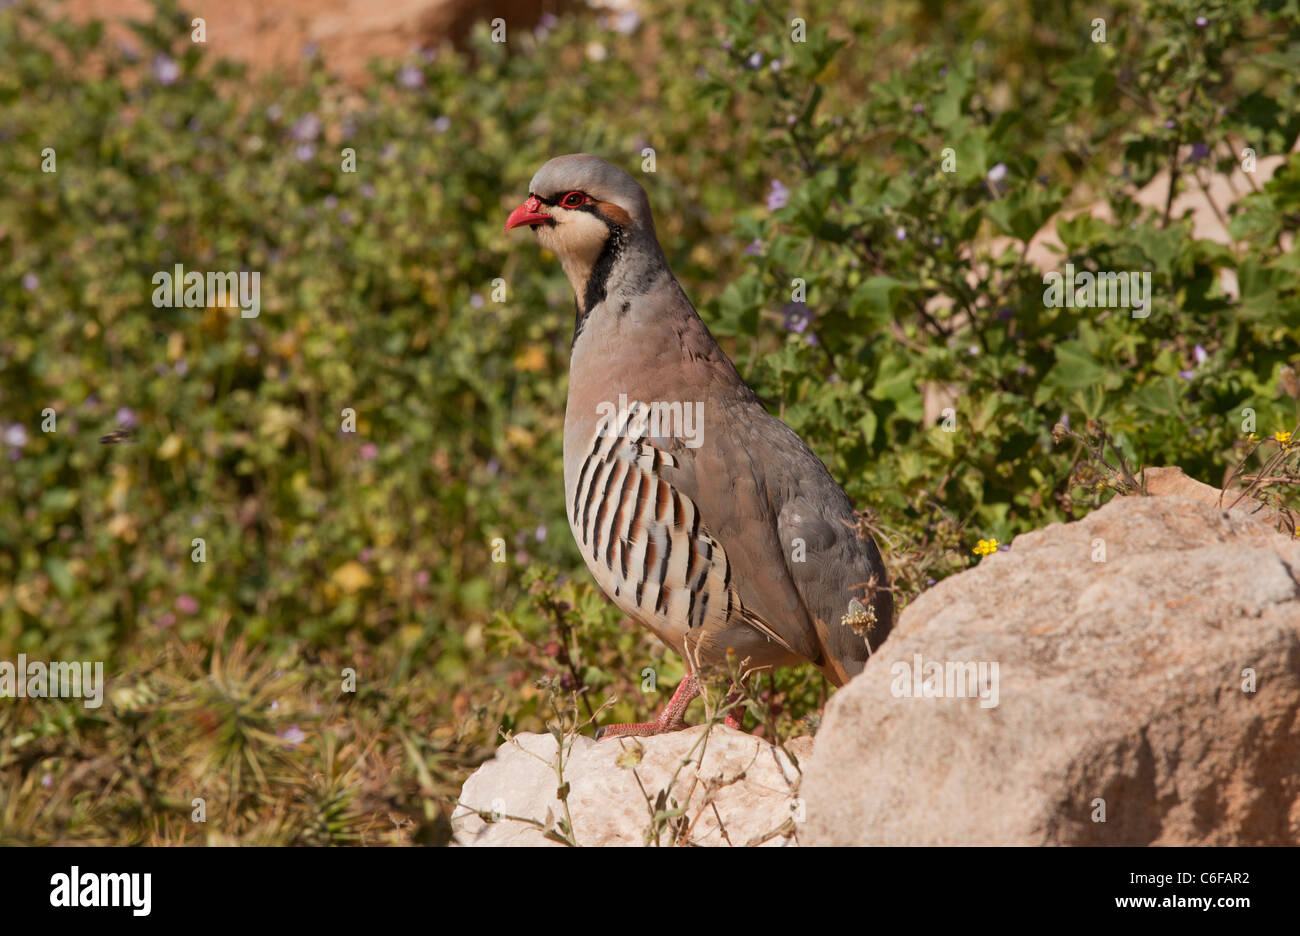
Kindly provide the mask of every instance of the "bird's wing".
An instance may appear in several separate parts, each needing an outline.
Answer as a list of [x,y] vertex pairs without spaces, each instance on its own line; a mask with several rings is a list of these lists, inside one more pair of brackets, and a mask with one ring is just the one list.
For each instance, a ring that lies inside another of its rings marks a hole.
[[866,633],[872,649],[882,641],[892,623],[892,602],[882,560],[873,543],[858,538],[852,504],[820,460],[790,428],[766,412],[757,400],[740,400],[718,414],[723,422],[710,430],[706,411],[702,445],[691,450],[680,439],[664,440],[678,464],[671,481],[694,501],[736,570],[735,579],[741,603],[799,655],[817,664],[838,685],[860,672],[870,652],[866,641],[843,622],[855,597],[874,611],[878,622]]
[[740,602],[747,615],[729,622],[738,627],[753,627],[768,634],[795,654],[816,663],[822,654],[797,588],[789,573],[778,528],[778,510],[768,491],[763,462],[774,453],[762,451],[762,443],[738,427],[729,427],[728,406],[706,400],[700,446],[691,448],[681,437],[654,439],[673,455],[675,465],[663,473],[672,485],[695,504],[703,521],[725,551]]

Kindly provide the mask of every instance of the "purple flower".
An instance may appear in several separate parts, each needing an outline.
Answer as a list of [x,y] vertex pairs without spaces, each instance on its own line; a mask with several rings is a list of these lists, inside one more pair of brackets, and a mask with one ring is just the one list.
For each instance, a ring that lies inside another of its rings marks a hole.
[[122,427],[130,429],[138,427],[139,423],[138,418],[134,411],[127,407],[121,407],[116,412],[115,417],[117,424]]
[[495,476],[500,472],[500,464],[497,458],[493,457],[485,466],[486,470],[490,475]]
[[999,162],[988,171],[987,177],[990,182],[997,183],[1006,177],[1007,173],[1007,166],[1003,163]]
[[485,303],[484,297],[481,294],[475,293],[471,295],[469,302],[472,308],[479,309],[483,307]]
[[309,112],[297,120],[290,129],[290,136],[296,141],[302,143],[313,141],[321,132],[321,123],[318,117],[313,113]]
[[640,15],[636,10],[632,9],[623,10],[614,15],[612,22],[612,28],[617,32],[623,35],[629,35],[636,31],[640,23]]
[[306,740],[306,734],[300,730],[298,726],[295,724],[277,733],[277,738],[284,742],[289,746],[295,746]]
[[373,199],[376,194],[376,188],[372,183],[368,182],[362,184],[359,190],[362,197],[366,199]]
[[376,458],[378,454],[378,449],[376,444],[372,443],[366,443],[361,447],[360,452],[361,457],[366,460],[372,460]]
[[747,63],[750,68],[756,70],[762,66],[764,59],[764,57],[761,52],[755,52],[748,58]]
[[1193,144],[1189,158],[1191,162],[1199,162],[1205,159],[1209,154],[1210,150],[1207,144],[1203,142],[1198,142]]
[[314,156],[316,151],[314,146],[308,143],[299,144],[295,149],[295,155],[298,160],[304,162],[311,160]]
[[1013,307],[1003,306],[996,311],[996,316],[999,320],[1008,321],[1014,317],[1014,311]]
[[1209,21],[1206,17],[1202,16],[1198,16],[1195,20],[1196,26],[1203,28],[1207,26]]
[[1186,380],[1190,381],[1194,379],[1195,375],[1194,371],[1190,370],[1179,370],[1179,376]]
[[332,194],[327,196],[323,200],[323,204],[326,209],[332,211],[337,207],[338,201],[337,197]]
[[780,71],[782,67],[782,60],[778,59],[774,59],[769,64],[769,68],[772,73],[776,73]]
[[432,123],[432,128],[435,133],[440,134],[444,133],[450,128],[451,122],[449,116],[444,114],[435,119]]
[[901,226],[895,229],[895,239],[901,243],[907,239],[907,231]]
[[359,551],[358,557],[359,561],[363,563],[369,562],[373,557],[373,549],[366,547]]
[[416,571],[414,578],[415,584],[419,587],[423,588],[429,584],[431,577],[429,571],[424,569]]
[[783,307],[783,327],[788,332],[803,334],[812,320],[813,316],[806,303],[789,303]]
[[3,432],[3,440],[5,444],[15,449],[19,449],[24,448],[28,441],[28,437],[26,429],[22,424],[15,423],[7,426]]
[[547,30],[553,30],[559,23],[559,19],[555,14],[548,12],[543,12],[539,18],[538,26]]
[[1169,119],[1165,121],[1164,125],[1166,129],[1173,129],[1176,127],[1176,123],[1173,119]]
[[1201,345],[1197,344],[1193,350],[1193,357],[1197,365],[1199,366],[1205,363],[1208,358],[1208,353]]
[[548,529],[545,524],[539,524],[534,533],[535,540],[539,543],[543,542],[547,539]]
[[40,285],[39,277],[35,273],[29,272],[24,274],[21,281],[24,288],[30,292],[36,291]]
[[194,597],[188,594],[182,594],[176,598],[174,604],[175,610],[183,614],[191,615],[196,613],[199,609],[199,603]]
[[771,180],[771,187],[766,200],[768,211],[776,211],[788,205],[790,193],[787,187],[779,180],[775,178]]
[[762,244],[759,238],[754,238],[744,250],[744,254],[747,256],[756,256],[761,255],[762,249]]
[[351,211],[345,209],[339,213],[339,222],[350,227],[355,221],[355,217]]
[[160,85],[169,86],[175,83],[180,75],[180,66],[168,56],[160,53],[152,61],[152,72],[155,79]]
[[412,65],[405,65],[399,71],[397,75],[397,82],[401,87],[412,90],[423,87],[425,80],[423,72],[418,68]]
[[918,103],[913,105],[911,109],[913,113],[919,115],[925,113],[926,108],[922,103]]

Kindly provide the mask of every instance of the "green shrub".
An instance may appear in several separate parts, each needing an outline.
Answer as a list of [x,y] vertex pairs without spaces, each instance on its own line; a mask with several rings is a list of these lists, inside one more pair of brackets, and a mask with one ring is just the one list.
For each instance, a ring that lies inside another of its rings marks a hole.
[[[589,150],[636,172],[652,146],[656,172],[642,175],[675,274],[760,395],[812,445],[882,536],[903,597],[974,561],[972,546],[1085,513],[1102,497],[1079,472],[1082,443],[1054,444],[1056,422],[1104,425],[1132,464],[1176,464],[1213,483],[1248,452],[1241,410],[1252,408],[1261,438],[1297,422],[1287,374],[1300,352],[1300,157],[1230,210],[1236,248],[1193,239],[1189,221],[1136,206],[1131,192],[1173,164],[1181,187],[1235,163],[1244,140],[1262,156],[1287,152],[1300,130],[1300,24],[1287,4],[1144,2],[1107,7],[1108,41],[1093,43],[1091,18],[1050,5],[806,3],[807,42],[793,42],[787,11],[762,2],[650,3],[638,30],[624,36],[579,17],[496,44],[481,27],[468,47],[377,65],[362,91],[344,86],[313,60],[305,81],[251,81],[237,65],[210,61],[188,38],[188,16],[164,2],[125,54],[95,25],[75,28],[32,2],[0,10],[0,468],[0,658],[103,659],[124,695],[101,717],[18,704],[0,720],[0,808],[17,840],[145,840],[189,836],[186,762],[222,764],[230,749],[167,727],[178,710],[248,727],[241,700],[263,698],[262,662],[305,668],[294,711],[316,738],[261,781],[225,771],[226,836],[291,841],[375,840],[354,818],[362,806],[409,817],[397,840],[439,840],[458,779],[496,743],[498,728],[539,728],[550,695],[576,693],[582,717],[617,695],[611,719],[648,718],[664,694],[640,691],[646,666],[668,687],[682,671],[644,631],[624,628],[585,574],[564,518],[559,452],[573,299],[557,263],[500,231],[533,171],[553,154]],[[1056,212],[1094,199],[1109,206],[1112,222],[1079,215],[1059,231],[1078,269],[1152,271],[1150,312],[1044,307],[1042,274],[1024,260],[1024,241]],[[47,771],[61,784],[78,760],[139,757],[141,737],[157,744],[149,788],[176,790],[86,811],[68,786],[67,809],[27,816],[15,805]],[[261,316],[245,320],[236,308],[154,308],[152,276],[180,262],[189,270],[260,270]],[[820,678],[801,669],[764,683],[764,698],[786,732],[825,698]],[[254,659],[216,701],[203,673],[233,640]],[[308,795],[290,770],[311,748],[330,783]],[[923,419],[925,387],[948,394],[955,433]],[[340,707],[333,674],[357,667],[366,692]],[[269,830],[256,818],[305,796],[316,804]],[[136,425],[134,442],[100,444],[120,424]],[[1242,295],[1234,301],[1219,286],[1220,270],[1235,273]],[[254,746],[288,728],[281,720],[256,728]],[[54,148],[58,172],[41,172],[44,148]],[[807,305],[791,304],[794,279],[805,283]],[[205,539],[206,563],[191,562],[194,538]],[[45,408],[57,413],[57,432],[41,431]],[[346,146],[355,150],[356,173],[341,171]]]

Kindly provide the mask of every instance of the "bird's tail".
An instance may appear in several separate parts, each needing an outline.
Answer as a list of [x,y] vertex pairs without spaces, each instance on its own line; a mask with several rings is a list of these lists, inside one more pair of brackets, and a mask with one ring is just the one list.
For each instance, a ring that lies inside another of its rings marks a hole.
[[837,688],[862,671],[871,655],[877,651],[892,629],[894,616],[894,604],[891,587],[886,586],[876,588],[867,605],[856,599],[851,600],[841,619],[829,622],[816,619],[816,628],[823,652],[821,660],[815,664]]

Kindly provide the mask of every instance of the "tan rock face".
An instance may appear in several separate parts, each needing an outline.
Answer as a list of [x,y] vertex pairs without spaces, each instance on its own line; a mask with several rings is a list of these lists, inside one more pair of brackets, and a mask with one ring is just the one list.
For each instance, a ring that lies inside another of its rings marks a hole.
[[[403,59],[419,47],[436,48],[444,39],[460,43],[476,22],[500,17],[507,20],[510,29],[532,29],[543,11],[541,0],[499,0],[490,5],[473,0],[390,0],[381,4],[370,0],[279,0],[269,4],[261,0],[226,0],[210,9],[191,3],[184,8],[205,19],[209,54],[244,61],[257,75],[278,68],[294,69],[302,64],[304,45],[315,43],[330,69],[359,84],[366,78],[366,65],[373,58]],[[71,0],[65,5],[70,18],[81,23],[93,17],[109,23],[110,35],[135,45],[125,19],[151,20],[152,8],[148,0]],[[566,6],[562,4],[545,7],[555,13]]]
[[[660,833],[659,844],[737,845],[754,844],[780,845],[793,844],[804,812],[798,796],[799,772],[789,758],[765,741],[723,726],[715,726],[702,744],[704,726],[642,739],[639,763],[628,755],[637,748],[631,739],[596,741],[584,736],[566,738],[564,778],[569,784],[568,804],[578,845],[647,845],[653,809],[682,809],[681,818]],[[452,822],[456,841],[463,845],[553,845],[536,826],[506,816],[534,819],[551,827],[566,814],[556,794],[559,782],[554,768],[558,746],[553,736],[525,733],[506,744],[465,783]],[[811,747],[811,739],[798,739],[789,746],[802,765]],[[501,821],[485,822],[474,810],[500,813]]]
[[909,605],[890,639],[856,679],[832,698],[802,785],[808,822],[800,830],[801,844],[1300,844],[1300,542],[1275,532],[1263,519],[1179,497],[1119,498],[1078,523],[1057,525],[1016,538],[1009,552],[991,555],[976,568],[942,582]]

